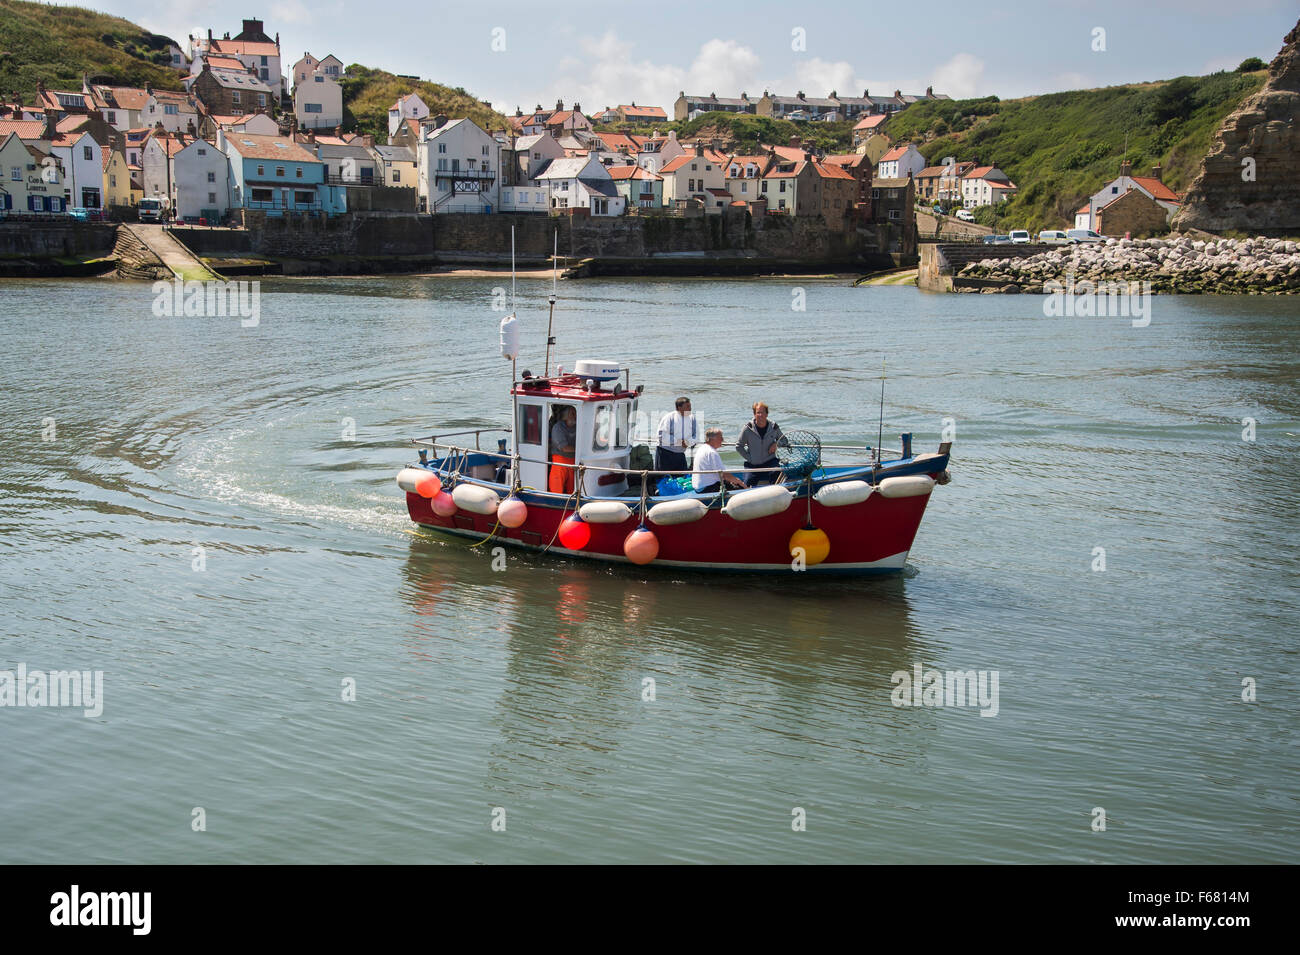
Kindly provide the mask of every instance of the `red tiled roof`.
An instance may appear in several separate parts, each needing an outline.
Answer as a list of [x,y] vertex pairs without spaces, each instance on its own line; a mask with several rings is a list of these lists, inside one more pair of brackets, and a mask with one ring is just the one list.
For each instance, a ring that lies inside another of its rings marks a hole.
[[716,197],[721,198],[725,197],[730,199],[730,194],[726,189],[711,188],[704,190]]
[[879,162],[882,163],[901,159],[906,153],[911,144],[904,144],[895,147],[882,156]]
[[666,113],[661,107],[649,107],[627,106],[621,105],[617,108],[622,111],[626,116],[639,118],[656,119],[662,119],[666,120]]
[[670,173],[679,170],[689,162],[702,159],[706,162],[722,165],[728,163],[728,157],[714,151],[706,149],[704,157],[697,157],[692,151],[671,160],[661,168],[660,173]]
[[618,180],[638,179],[655,180],[662,180],[662,176],[633,165],[607,166],[607,170],[613,179]]
[[241,72],[247,72],[248,68],[242,61],[232,56],[225,56],[208,54],[205,58],[205,62],[209,65],[211,69],[224,69],[233,70]]
[[1090,212],[1090,204],[1085,203],[1082,207],[1076,210],[1076,215]]
[[915,176],[916,179],[925,178],[935,178],[941,176],[945,168],[941,166],[929,166],[918,172]]
[[243,158],[282,160],[286,161],[320,163],[318,159],[304,148],[285,137],[244,133],[227,136],[227,141]]
[[211,51],[217,53],[251,55],[280,56],[280,49],[274,42],[229,40],[224,39],[220,40],[213,39],[211,45]]
[[642,137],[640,138],[618,133],[603,133],[598,136],[606,147],[612,151],[626,150],[631,151],[640,151]]
[[1179,203],[1181,202],[1179,196],[1160,180],[1153,177],[1130,177],[1150,193],[1157,200]]
[[38,140],[42,138],[45,127],[44,122],[33,120],[0,120],[0,139],[6,139],[10,133],[17,133],[21,140]]
[[885,114],[879,114],[865,117],[854,126],[855,131],[875,128],[889,117]]
[[818,162],[814,161],[812,164],[814,171],[818,173],[822,178],[856,181],[855,177],[843,167],[839,165],[831,163]]

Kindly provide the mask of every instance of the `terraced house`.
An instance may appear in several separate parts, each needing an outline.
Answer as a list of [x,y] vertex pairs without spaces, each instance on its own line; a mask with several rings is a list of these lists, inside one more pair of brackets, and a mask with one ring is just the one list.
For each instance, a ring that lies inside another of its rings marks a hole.
[[346,211],[345,187],[326,184],[325,164],[303,147],[285,137],[227,133],[218,129],[216,146],[227,156],[230,166],[231,208],[253,210],[276,216],[298,213],[319,213],[335,215]]

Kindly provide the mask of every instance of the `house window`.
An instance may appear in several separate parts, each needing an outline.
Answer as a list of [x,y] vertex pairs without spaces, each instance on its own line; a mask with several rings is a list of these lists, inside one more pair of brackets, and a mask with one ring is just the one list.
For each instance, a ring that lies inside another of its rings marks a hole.
[[294,191],[295,203],[299,205],[312,205],[315,200],[315,195],[313,191]]
[[697,171],[698,169],[698,165],[694,163],[692,163],[691,167],[691,171]]
[[446,144],[441,142],[438,146],[438,151],[441,155],[446,153]]
[[206,149],[201,147],[196,150],[198,156],[207,156]]
[[740,184],[740,190],[742,194],[747,193],[747,189],[748,183],[743,181]]
[[232,103],[237,104],[241,104],[241,91],[237,90],[233,90],[231,93],[232,99]]
[[115,124],[117,120],[115,112],[110,110],[106,114],[108,124]]
[[303,178],[303,171],[302,167],[296,167],[295,172],[295,176],[300,179]]
[[310,113],[319,114],[323,112],[322,104],[318,103],[304,103],[304,113]]
[[215,192],[208,192],[208,203],[214,205],[217,201]]
[[266,94],[260,93],[258,95],[258,103],[261,107],[266,105]]
[[316,75],[318,76],[314,76],[314,82],[319,83],[323,83],[324,79],[324,76]]
[[274,194],[273,190],[269,188],[253,188],[251,191],[251,201],[257,203],[272,203]]
[[891,209],[889,212],[889,218],[892,220],[896,220],[901,219],[901,211],[896,209]]
[[880,189],[871,189],[871,199],[879,199],[881,191]]
[[1118,188],[1117,186],[1113,186],[1111,190],[1112,194],[1117,194],[1118,192]]
[[260,65],[264,67],[268,65],[268,57],[264,55],[260,56]]
[[400,170],[393,170],[393,182],[396,183],[400,182]]
[[110,188],[116,188],[117,184],[115,174],[110,174],[109,179],[110,184]]
[[481,153],[484,157],[489,155],[489,147],[483,146],[481,149]]
[[210,183],[215,183],[215,172],[210,170],[207,174],[207,181]]
[[780,180],[780,189],[779,191],[783,193],[786,192],[786,186],[787,184],[785,180]]
[[765,180],[761,187],[761,192],[766,194],[768,190],[768,184]]
[[178,106],[171,104],[164,104],[164,113],[167,115],[178,115]]
[[264,164],[258,164],[256,168],[257,170],[257,175],[260,176],[265,175],[264,168],[265,170]]
[[276,169],[276,173],[275,173],[277,177],[285,177],[285,167],[281,166],[277,166]]
[[83,159],[88,160],[93,160],[93,154],[92,147],[87,146],[83,148]]

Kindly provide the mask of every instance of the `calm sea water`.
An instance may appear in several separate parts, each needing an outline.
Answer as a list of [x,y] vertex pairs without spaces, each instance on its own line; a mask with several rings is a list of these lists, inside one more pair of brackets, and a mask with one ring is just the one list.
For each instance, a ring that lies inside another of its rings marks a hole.
[[[875,442],[881,357],[889,362],[884,432],[915,431],[918,450],[934,449],[947,417],[956,429],[952,484],[936,490],[904,576],[850,582],[677,575],[511,553],[501,573],[484,550],[412,529],[393,479],[417,434],[505,422],[508,367],[496,354],[495,279],[387,278],[263,282],[258,327],[227,318],[155,318],[149,286],[88,281],[0,283],[0,670],[102,670],[104,711],[0,707],[0,862],[708,862],[1300,862],[1296,730],[1300,476],[1300,324],[1294,299],[1156,298],[1148,328],[1121,318],[1045,318],[1037,297],[950,296],[813,281],[586,282],[561,286],[557,359],[623,359],[656,409],[680,392],[732,437],[757,397],[784,427],[813,429],[829,443]],[[893,706],[891,674],[922,668],[998,671],[998,709]],[[527,364],[539,370],[548,283],[520,281]],[[806,289],[807,311],[792,311],[794,285]]]

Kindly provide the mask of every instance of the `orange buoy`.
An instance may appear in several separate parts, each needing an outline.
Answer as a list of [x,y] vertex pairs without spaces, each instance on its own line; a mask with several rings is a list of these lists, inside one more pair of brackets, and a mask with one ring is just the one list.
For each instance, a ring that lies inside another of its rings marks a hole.
[[659,549],[659,541],[654,532],[643,526],[630,532],[625,539],[623,547],[625,555],[632,563],[642,565],[650,563],[657,557]]
[[789,550],[792,556],[798,557],[797,548],[802,550],[805,566],[812,566],[821,563],[828,557],[830,550],[830,544],[829,539],[825,532],[808,524],[803,528],[794,532],[789,541]]
[[528,513],[527,505],[521,500],[515,497],[508,497],[498,505],[496,513],[497,519],[502,526],[509,528],[517,528],[525,523]]
[[571,550],[579,550],[587,546],[591,537],[591,525],[582,520],[580,516],[575,513],[570,515],[561,523],[558,534],[561,544]]
[[445,491],[440,490],[431,498],[431,505],[435,514],[442,517],[449,517],[457,512],[457,506],[451,495]]
[[415,487],[416,493],[425,498],[432,498],[440,492],[441,488],[441,482],[437,475],[431,473],[427,473],[418,479],[415,483]]

